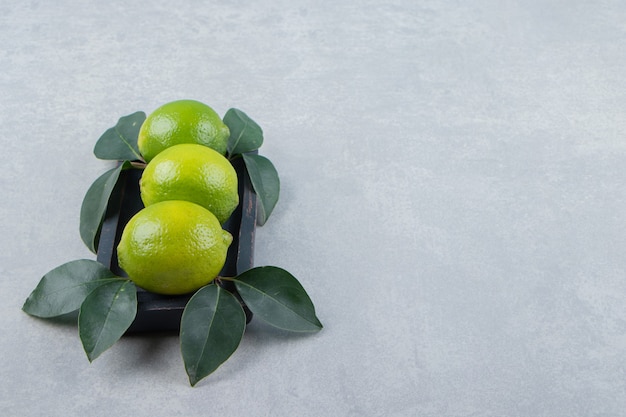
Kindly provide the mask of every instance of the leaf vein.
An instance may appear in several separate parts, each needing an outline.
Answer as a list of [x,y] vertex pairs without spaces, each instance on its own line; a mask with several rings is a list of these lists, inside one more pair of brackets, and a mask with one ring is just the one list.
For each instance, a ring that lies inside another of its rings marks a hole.
[[208,330],[203,344],[202,349],[195,365],[196,370],[197,370],[201,361],[204,356],[206,348],[207,348],[212,326],[215,319],[219,304],[219,287],[218,289],[216,297],[215,305],[213,309],[207,308],[205,309],[212,311],[211,319],[208,326]]
[[260,294],[264,297],[266,297],[272,300],[277,304],[281,305],[282,306],[286,309],[292,312],[303,319],[307,322],[312,324],[316,326],[317,327],[316,323],[303,316],[298,312],[294,310],[287,305],[281,302],[277,299],[271,296],[268,293],[264,292],[257,288],[249,284],[239,280],[236,281],[247,286]]
[[114,130],[118,137],[131,151],[138,159],[142,159],[141,155],[137,153],[132,145],[119,131],[117,126],[115,126]]

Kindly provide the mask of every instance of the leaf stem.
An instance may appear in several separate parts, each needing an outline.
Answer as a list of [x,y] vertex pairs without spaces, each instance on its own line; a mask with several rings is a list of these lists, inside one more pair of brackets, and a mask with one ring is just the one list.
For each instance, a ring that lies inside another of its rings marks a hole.
[[223,280],[224,281],[228,281],[233,282],[235,281],[235,277],[227,277],[217,276],[214,280],[217,284],[221,286]]
[[131,161],[130,163],[132,167],[140,169],[144,169],[145,168],[147,164],[145,162],[141,161]]
[[230,154],[230,152],[227,156],[227,159],[230,161],[232,161],[242,157],[242,154],[240,153],[234,154]]

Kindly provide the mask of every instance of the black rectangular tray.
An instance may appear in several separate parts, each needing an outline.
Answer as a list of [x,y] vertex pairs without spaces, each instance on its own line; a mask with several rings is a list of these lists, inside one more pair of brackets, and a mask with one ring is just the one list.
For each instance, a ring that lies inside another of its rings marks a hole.
[[[118,265],[116,249],[124,227],[131,217],[144,207],[140,197],[139,180],[143,171],[138,169],[129,169],[121,172],[119,180],[111,196],[100,235],[97,256],[97,260],[119,276],[128,276]],[[223,227],[233,235],[233,241],[228,251],[226,262],[219,276],[235,276],[253,267],[254,240],[256,221],[256,197],[242,159],[237,157],[232,162],[238,176],[240,204]],[[136,318],[126,333],[157,331],[178,331],[183,310],[192,294],[176,296],[159,295],[137,288],[138,308]],[[251,313],[246,309],[248,322],[251,318]],[[227,289],[234,291],[232,287]]]

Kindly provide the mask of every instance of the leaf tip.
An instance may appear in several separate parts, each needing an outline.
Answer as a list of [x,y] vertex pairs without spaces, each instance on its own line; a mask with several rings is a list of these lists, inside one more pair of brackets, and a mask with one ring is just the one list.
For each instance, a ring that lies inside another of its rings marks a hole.
[[197,371],[197,368],[193,367],[189,368],[186,368],[186,371],[188,378],[189,383],[191,387],[195,387],[198,383],[199,382],[204,379],[204,377],[199,375]]
[[35,316],[32,311],[29,304],[29,299],[27,299],[24,303],[22,307],[21,306],[21,311],[31,316]]
[[89,352],[85,351],[87,358],[89,361],[89,363],[93,363],[93,362],[99,355],[100,354],[95,354],[94,356],[93,352]]
[[316,330],[313,331],[319,332],[317,331],[321,331],[324,327],[320,320],[318,319],[317,318],[317,323],[313,323],[317,326],[317,328]]
[[25,299],[23,304],[21,308],[21,310],[27,313],[28,313],[28,305],[32,296],[32,291],[31,294]]

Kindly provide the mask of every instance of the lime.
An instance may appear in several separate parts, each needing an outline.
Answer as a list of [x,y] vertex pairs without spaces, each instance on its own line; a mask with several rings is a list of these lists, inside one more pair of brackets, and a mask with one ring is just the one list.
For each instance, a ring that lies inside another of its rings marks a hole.
[[222,229],[220,223],[212,213],[197,204],[185,201],[167,201],[152,205],[141,210],[128,222],[123,231],[117,250],[119,265],[136,285],[151,292],[170,295],[190,293],[209,283],[219,274],[225,262],[228,248],[232,241],[231,234]]
[[145,168],[140,181],[140,188],[141,198],[145,206],[168,200],[183,200],[197,203],[212,212],[222,224],[226,221],[237,206],[239,202],[237,174],[229,160],[213,149],[194,144],[182,144],[170,147],[157,155]]
[[211,148],[222,154],[226,154],[228,138],[230,134],[229,129],[215,111],[206,104],[193,100],[178,100],[163,105],[152,112],[146,119],[140,129],[138,139],[138,148],[147,163],[162,151],[177,144],[192,143],[203,145]]

